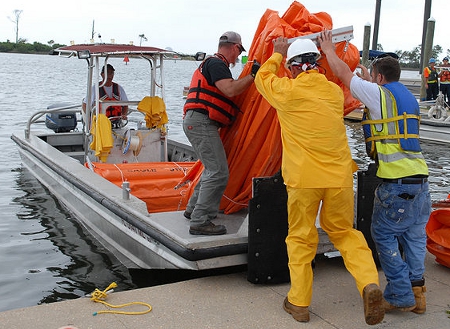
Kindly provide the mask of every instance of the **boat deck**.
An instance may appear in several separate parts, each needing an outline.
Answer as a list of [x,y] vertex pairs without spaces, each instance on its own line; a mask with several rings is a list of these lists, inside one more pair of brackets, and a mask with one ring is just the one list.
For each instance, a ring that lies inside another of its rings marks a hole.
[[149,219],[160,228],[164,230],[167,235],[178,241],[190,249],[211,248],[227,244],[247,243],[248,225],[248,212],[246,209],[232,214],[227,214],[219,213],[216,219],[212,220],[216,224],[221,224],[226,226],[227,230],[227,234],[224,235],[214,236],[193,235],[189,234],[189,220],[183,216],[184,211],[160,213],[154,216],[149,214]]

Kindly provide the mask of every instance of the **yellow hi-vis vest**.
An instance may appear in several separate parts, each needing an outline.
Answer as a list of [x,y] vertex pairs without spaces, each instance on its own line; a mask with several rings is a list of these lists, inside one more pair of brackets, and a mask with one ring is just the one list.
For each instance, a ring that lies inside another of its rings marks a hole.
[[[408,141],[418,143],[418,123],[420,119],[420,115],[416,114],[410,114],[405,111],[399,115],[395,98],[389,89],[379,85],[381,101],[381,109],[382,119],[378,120],[370,120],[370,114],[366,108],[365,118],[362,125],[369,125],[370,130],[365,127],[366,143],[372,152],[371,156],[377,160],[378,164],[377,176],[381,178],[393,179],[417,175],[428,175],[428,168],[421,152],[407,150],[401,147],[401,139],[407,146]],[[402,121],[402,129],[400,129],[399,122]],[[413,128],[415,123],[416,129]]]

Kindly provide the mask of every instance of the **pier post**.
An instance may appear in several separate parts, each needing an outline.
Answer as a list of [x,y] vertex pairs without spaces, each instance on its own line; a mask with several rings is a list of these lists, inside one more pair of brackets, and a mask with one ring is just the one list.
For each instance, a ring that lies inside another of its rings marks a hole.
[[[424,67],[428,66],[428,62],[432,54],[433,42],[435,26],[435,22],[434,18],[429,18],[427,24],[427,28],[425,41],[425,45],[423,53],[424,54],[422,59],[421,60],[422,64],[421,71],[423,73]],[[422,101],[426,99],[426,95],[425,80],[422,74],[422,80],[420,95],[420,100],[423,100]]]
[[374,27],[372,43],[372,50],[377,50],[378,42],[378,35],[380,19],[381,4],[381,0],[376,0],[376,9],[375,14]]
[[362,62],[361,60],[362,65],[363,65],[367,67],[369,63],[369,49],[370,41],[371,27],[370,23],[366,23],[365,27],[364,28],[363,47],[362,58]]

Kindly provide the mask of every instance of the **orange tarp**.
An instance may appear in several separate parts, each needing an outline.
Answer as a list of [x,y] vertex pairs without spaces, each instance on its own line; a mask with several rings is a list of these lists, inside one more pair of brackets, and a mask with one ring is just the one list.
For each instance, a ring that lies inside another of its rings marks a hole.
[[113,164],[94,162],[92,165],[96,173],[105,178],[117,186],[121,188],[124,181],[129,182],[131,194],[146,202],[148,213],[184,210],[190,197],[193,192],[193,188],[200,177],[201,171],[197,171],[196,175],[189,177],[189,183],[182,186],[176,189],[175,188],[196,163],[194,162],[153,162],[135,163]]
[[[281,169],[281,156],[282,150],[280,129],[275,110],[266,102],[252,84],[247,91],[235,98],[235,102],[239,105],[242,111],[234,124],[221,130],[221,135],[227,155],[230,174],[230,178],[221,203],[221,208],[227,213],[233,213],[247,206],[252,193],[252,177],[258,177],[271,176]],[[248,54],[248,58],[263,63],[273,54],[272,40],[279,36],[291,38],[319,32],[325,29],[333,29],[332,19],[330,15],[324,12],[312,14],[299,2],[294,1],[284,15],[279,17],[278,12],[268,9],[261,18]],[[324,56],[319,61],[328,79],[338,84],[344,90],[345,98],[343,114],[347,114],[361,105],[332,73]],[[353,71],[359,62],[359,51],[354,45],[343,42],[336,45],[336,51],[340,58],[344,60]],[[250,74],[252,63],[247,63],[243,69],[241,76]],[[284,66],[278,71],[278,77],[290,76],[289,72]]]

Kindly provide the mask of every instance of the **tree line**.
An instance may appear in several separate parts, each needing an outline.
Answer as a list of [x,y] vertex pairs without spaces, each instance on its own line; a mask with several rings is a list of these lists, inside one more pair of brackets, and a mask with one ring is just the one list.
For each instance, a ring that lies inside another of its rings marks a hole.
[[11,42],[8,40],[5,42],[0,42],[0,52],[18,53],[37,54],[47,54],[53,49],[65,46],[64,44],[55,43],[51,40],[46,44],[40,43],[38,42],[28,43],[24,40],[19,39],[18,43]]
[[[67,45],[63,44],[55,43],[52,39],[45,44],[38,42],[28,43],[26,39],[22,39],[18,38],[17,44],[8,40],[5,42],[0,42],[0,52],[18,53],[39,54],[45,54],[50,52],[54,49],[65,46]],[[397,50],[393,52],[399,56],[399,61],[402,68],[418,69],[420,67],[421,45],[419,45],[409,51]],[[450,57],[450,49],[447,49],[445,54],[443,48],[439,45],[434,45],[432,51],[432,56],[439,62],[446,56]],[[377,50],[383,51],[382,45],[378,44]]]
[[[421,51],[421,45],[419,45],[410,51],[404,51],[400,50],[394,51],[399,57],[400,66],[403,68],[413,68],[415,69],[420,67]],[[435,58],[437,62],[441,62],[444,56],[450,57],[450,49],[447,49],[445,54],[443,49],[440,45],[436,45],[432,47],[431,57]],[[383,51],[383,49],[379,44],[378,46],[379,50]],[[424,65],[429,64],[425,62]]]

